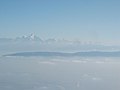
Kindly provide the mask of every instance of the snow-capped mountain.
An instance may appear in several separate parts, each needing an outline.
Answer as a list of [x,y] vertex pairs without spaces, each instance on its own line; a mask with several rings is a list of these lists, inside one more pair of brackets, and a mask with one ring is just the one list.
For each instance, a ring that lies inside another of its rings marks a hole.
[[27,36],[18,37],[14,40],[18,41],[42,41],[42,39],[41,39],[37,36],[33,34],[31,34]]
[[35,50],[50,51],[50,50],[53,51],[80,51],[80,50],[84,51],[88,51],[93,50],[91,51],[102,50],[120,50],[120,46],[104,45],[99,44],[90,42],[85,42],[78,40],[71,40],[61,39],[57,39],[53,38],[53,39],[50,38],[46,39],[42,39],[39,37],[33,34],[29,34],[31,35],[25,35],[20,37],[14,38],[0,38],[0,50],[6,51],[5,50],[5,49],[10,50],[8,49],[13,49],[11,50],[15,49],[26,50],[24,49],[31,50]]

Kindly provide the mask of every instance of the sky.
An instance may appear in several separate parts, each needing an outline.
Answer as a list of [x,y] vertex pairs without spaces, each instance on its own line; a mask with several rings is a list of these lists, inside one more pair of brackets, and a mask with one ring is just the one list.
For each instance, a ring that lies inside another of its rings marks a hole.
[[42,38],[58,38],[73,39],[87,41],[95,41],[114,42],[114,41],[118,42],[120,37],[120,0],[0,0],[0,37],[15,37],[24,35],[28,35],[32,33],[33,33]]

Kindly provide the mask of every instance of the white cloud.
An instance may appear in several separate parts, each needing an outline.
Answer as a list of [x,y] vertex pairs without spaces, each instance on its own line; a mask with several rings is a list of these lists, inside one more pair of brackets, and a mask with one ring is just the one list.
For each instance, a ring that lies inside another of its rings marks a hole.
[[80,61],[82,60],[72,60],[73,63],[87,63],[87,61],[82,61],[84,60]]
[[42,61],[38,63],[40,64],[44,64],[55,65],[57,63],[50,61]]

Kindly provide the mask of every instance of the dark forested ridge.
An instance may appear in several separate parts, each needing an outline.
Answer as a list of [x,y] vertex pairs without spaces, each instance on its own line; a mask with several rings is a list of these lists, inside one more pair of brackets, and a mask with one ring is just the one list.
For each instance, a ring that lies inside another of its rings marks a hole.
[[54,57],[58,56],[63,57],[71,57],[76,56],[80,57],[78,56],[83,57],[120,57],[120,51],[104,52],[106,51],[88,51],[84,52],[80,52],[70,53],[56,52],[23,52],[10,54],[4,55],[2,56],[22,56],[26,57],[35,56],[48,57],[52,57],[50,56]]

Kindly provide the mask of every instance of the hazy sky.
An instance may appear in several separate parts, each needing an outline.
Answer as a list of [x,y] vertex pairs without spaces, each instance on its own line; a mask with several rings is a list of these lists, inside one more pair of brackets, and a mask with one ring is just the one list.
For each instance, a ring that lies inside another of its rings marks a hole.
[[42,38],[62,38],[71,39],[90,40],[96,40],[100,41],[104,40],[108,41],[110,40],[112,41],[119,40],[120,36],[120,0],[0,0],[0,37],[14,37],[23,35],[27,35],[31,33],[34,33]]

